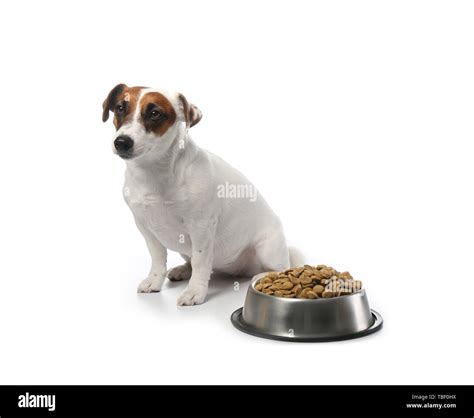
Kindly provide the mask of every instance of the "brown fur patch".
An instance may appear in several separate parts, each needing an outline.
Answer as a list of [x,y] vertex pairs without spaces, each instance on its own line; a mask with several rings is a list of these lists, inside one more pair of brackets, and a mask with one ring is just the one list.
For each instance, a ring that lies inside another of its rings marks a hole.
[[117,96],[117,100],[116,105],[122,102],[125,103],[126,107],[125,113],[121,116],[114,114],[114,124],[117,130],[125,123],[132,119],[136,109],[141,91],[144,87],[139,86],[135,87],[127,87]]
[[[124,84],[119,84],[112,89],[103,104],[103,114],[102,118],[104,122],[108,120],[109,115],[109,111],[114,112],[114,118],[113,122],[117,130],[126,122],[132,118],[137,105],[141,90],[145,88],[141,86],[133,87],[129,87]],[[118,115],[115,110],[117,105],[124,104],[125,110],[122,115]]]
[[[170,101],[163,95],[157,92],[145,93],[140,102],[140,109],[142,120],[147,131],[151,131],[161,136],[175,123],[177,115],[174,108]],[[152,120],[149,114],[149,110],[151,107],[156,109],[162,116],[157,120]]]

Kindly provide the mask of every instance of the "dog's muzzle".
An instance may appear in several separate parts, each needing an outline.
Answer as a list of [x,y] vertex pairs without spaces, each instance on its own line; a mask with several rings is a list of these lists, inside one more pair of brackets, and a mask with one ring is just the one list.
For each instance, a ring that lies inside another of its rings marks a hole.
[[114,142],[114,146],[117,151],[118,155],[122,157],[123,158],[130,158],[134,142],[133,141],[129,136],[125,135],[121,135],[116,138]]

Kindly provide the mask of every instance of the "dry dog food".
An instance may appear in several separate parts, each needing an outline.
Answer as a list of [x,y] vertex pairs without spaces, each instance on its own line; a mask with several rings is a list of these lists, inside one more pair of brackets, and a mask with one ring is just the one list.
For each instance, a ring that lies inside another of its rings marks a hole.
[[265,294],[288,298],[300,298],[307,299],[330,298],[354,293],[362,290],[362,282],[354,279],[349,272],[340,273],[333,268],[325,265],[314,266],[306,265],[303,267],[289,269],[282,272],[270,272],[260,279],[255,285],[255,289]]

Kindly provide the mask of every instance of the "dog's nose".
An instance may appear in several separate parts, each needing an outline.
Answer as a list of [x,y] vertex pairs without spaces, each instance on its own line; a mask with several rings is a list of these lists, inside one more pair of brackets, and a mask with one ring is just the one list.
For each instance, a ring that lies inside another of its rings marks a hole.
[[130,150],[133,146],[133,140],[128,136],[124,135],[120,135],[115,139],[114,144],[115,147],[118,152],[126,152]]

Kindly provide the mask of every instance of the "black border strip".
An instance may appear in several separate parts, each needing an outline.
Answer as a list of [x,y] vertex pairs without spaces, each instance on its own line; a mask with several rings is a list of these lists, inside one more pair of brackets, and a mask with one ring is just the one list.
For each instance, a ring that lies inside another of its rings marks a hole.
[[[155,416],[180,417],[202,416],[215,417],[254,416],[263,417],[340,417],[376,416],[381,417],[472,417],[474,412],[474,386],[0,386],[0,418],[23,417],[147,417]],[[28,392],[30,394],[55,395],[55,411],[49,411],[45,408],[19,408],[19,397]],[[249,380],[259,370],[249,370]],[[317,373],[317,369],[310,369],[307,373]],[[434,409],[430,404],[442,405]],[[421,405],[413,409],[412,404]]]

